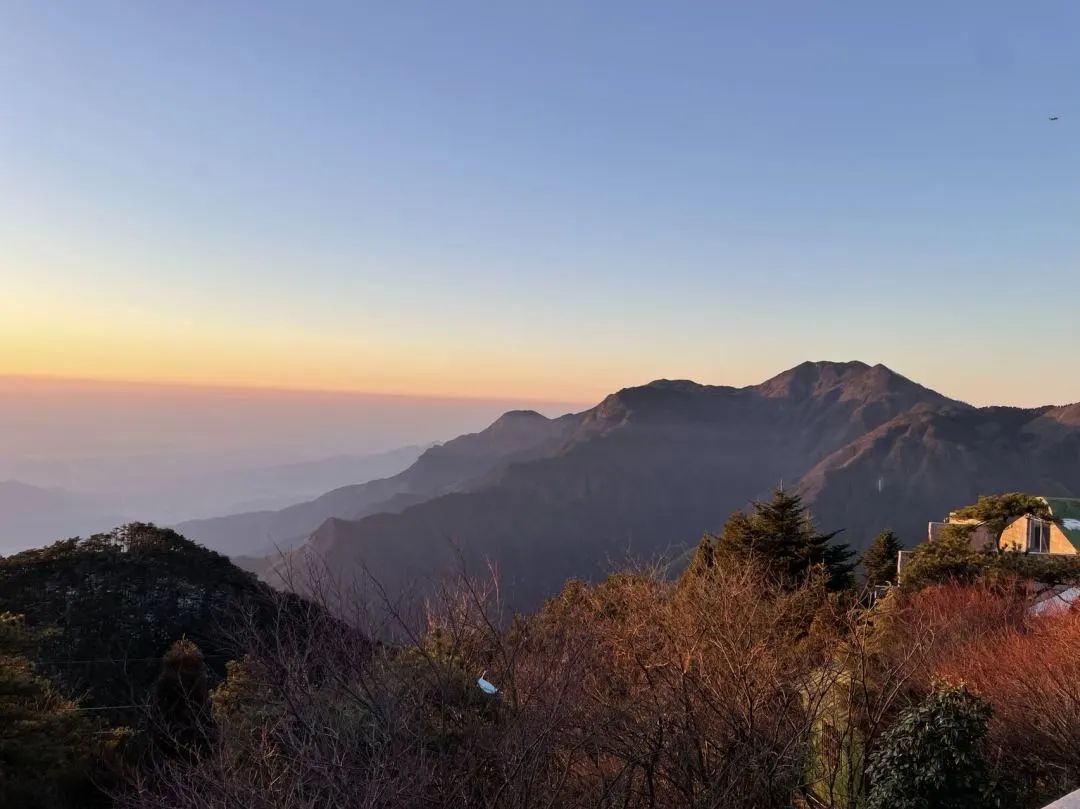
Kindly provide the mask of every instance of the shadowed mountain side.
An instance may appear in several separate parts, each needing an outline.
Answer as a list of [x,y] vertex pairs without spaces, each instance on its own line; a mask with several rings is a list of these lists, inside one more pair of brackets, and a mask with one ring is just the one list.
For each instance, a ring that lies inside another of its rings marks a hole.
[[336,489],[315,499],[276,511],[261,511],[183,523],[176,527],[181,533],[206,546],[231,555],[273,554],[276,549],[287,550],[299,544],[327,518],[357,519],[378,512],[395,512],[434,496],[467,487],[470,483],[512,461],[539,456],[557,449],[579,418],[572,414],[552,420],[532,411],[510,411],[481,432],[462,436],[427,450],[407,470],[391,477]]
[[859,362],[839,363],[814,363],[806,362],[756,387],[761,395],[780,402],[780,410],[777,416],[777,426],[796,436],[793,448],[815,456],[826,446],[839,446],[852,441],[898,415],[916,408],[939,409],[949,407],[970,410],[968,405],[951,399],[912,381],[880,364],[871,367]]
[[[879,366],[873,368],[861,363],[807,363],[759,386],[740,389],[664,380],[614,393],[582,417],[559,451],[541,458],[504,465],[471,491],[436,498],[392,514],[379,514],[360,520],[334,520],[324,524],[286,564],[314,555],[340,575],[351,576],[364,567],[393,591],[412,582],[452,571],[458,552],[472,570],[479,571],[490,561],[499,571],[504,595],[514,607],[529,608],[559,588],[566,577],[597,577],[630,556],[648,560],[662,553],[674,556],[708,530],[718,530],[727,516],[783,479],[793,485],[818,462],[869,431],[914,408],[969,409]],[[823,521],[825,529],[844,526]]]
[[1072,497],[1080,495],[1080,426],[1069,429],[1059,418],[1063,408],[1024,409],[994,407],[978,409],[949,409],[939,412],[921,410],[898,417],[824,459],[802,479],[799,488],[820,520],[858,530],[847,534],[849,540],[868,537],[885,527],[894,528],[909,545],[924,539],[928,520],[937,519],[958,506],[975,501],[980,494],[1017,490]]
[[[472,568],[482,568],[489,559],[499,567],[504,587],[514,600],[548,592],[570,576],[594,576],[631,556],[647,557],[681,545],[687,533],[702,525],[717,526],[728,510],[742,504],[772,477],[768,464],[747,465],[733,475],[721,460],[732,442],[714,441],[715,452],[694,453],[702,438],[628,434],[610,436],[570,449],[565,455],[510,467],[499,484],[476,492],[446,495],[415,506],[398,515],[379,514],[360,521],[331,521],[314,534],[308,546],[322,557],[334,560],[333,569],[343,569],[365,557],[381,578],[407,570],[415,562],[434,570],[444,570],[459,549]],[[717,503],[714,481],[721,481],[729,494],[723,503]],[[639,463],[643,455],[651,458],[649,464]]]

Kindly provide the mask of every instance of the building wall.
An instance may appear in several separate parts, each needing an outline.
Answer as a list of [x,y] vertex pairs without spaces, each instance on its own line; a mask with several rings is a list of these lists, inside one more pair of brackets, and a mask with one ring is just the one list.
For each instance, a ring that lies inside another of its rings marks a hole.
[[1000,547],[1004,550],[1008,550],[1025,551],[1027,548],[1028,536],[1028,525],[1029,517],[1023,515],[1007,525],[1001,536],[1000,543]]
[[972,532],[970,538],[970,547],[977,550],[994,547],[994,538],[988,529],[980,524],[978,520],[955,520],[951,518],[946,522],[929,522],[928,527],[928,541],[933,542],[939,540],[946,527],[953,525],[972,525],[977,526]]
[[971,533],[970,544],[971,547],[979,550],[996,548],[995,538],[991,531],[984,525],[980,525]]
[[903,570],[911,560],[913,552],[912,550],[900,550],[898,555],[897,566],[897,581],[899,581],[902,577]]
[[1060,526],[1056,524],[1051,524],[1050,533],[1050,552],[1056,554],[1065,554],[1074,555],[1078,552],[1075,547],[1062,530]]
[[[1027,547],[1028,533],[1028,523],[1031,518],[1027,516],[1022,516],[1010,523],[1003,532],[1001,538],[1001,549],[1025,551]],[[1058,524],[1050,523],[1050,536],[1049,553],[1054,554],[1062,554],[1075,555],[1077,551],[1062,530]]]

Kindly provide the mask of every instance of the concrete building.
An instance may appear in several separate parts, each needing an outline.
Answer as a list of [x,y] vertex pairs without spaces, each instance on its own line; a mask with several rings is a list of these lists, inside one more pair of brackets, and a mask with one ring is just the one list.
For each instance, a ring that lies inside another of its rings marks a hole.
[[[1061,555],[1080,555],[1080,498],[1040,497],[1036,498],[1047,505],[1050,513],[1049,518],[1028,514],[1016,518],[1008,523],[998,539],[987,525],[979,520],[959,517],[956,512],[951,512],[944,521],[933,521],[928,524],[927,542],[937,542],[950,526],[971,526],[970,543],[972,548],[978,550],[1000,550],[1038,554]],[[901,551],[898,560],[898,576],[910,560],[913,551]]]
[[938,539],[949,525],[973,525],[970,542],[973,548],[981,550],[998,548],[1003,550],[1045,554],[1074,555],[1080,553],[1080,499],[1043,497],[1037,497],[1049,507],[1050,515],[1049,519],[1031,515],[1024,515],[1016,518],[1007,525],[998,540],[984,523],[977,520],[956,517],[954,511],[943,522],[930,522],[928,526],[928,541],[932,542]]

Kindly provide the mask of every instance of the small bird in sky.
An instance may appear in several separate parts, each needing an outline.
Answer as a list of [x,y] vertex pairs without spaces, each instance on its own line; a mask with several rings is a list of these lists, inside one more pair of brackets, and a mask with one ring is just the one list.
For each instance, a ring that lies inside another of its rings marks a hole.
[[1051,121],[1055,121],[1059,120],[1059,116],[1050,116],[1049,119]]

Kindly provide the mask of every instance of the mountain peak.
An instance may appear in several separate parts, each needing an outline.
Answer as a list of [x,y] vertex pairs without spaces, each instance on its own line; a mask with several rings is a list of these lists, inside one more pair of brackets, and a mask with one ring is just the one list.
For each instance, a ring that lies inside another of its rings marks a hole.
[[[805,361],[755,386],[760,392],[767,396],[789,396],[799,394],[807,395],[824,382],[835,383],[842,380],[859,377],[872,370],[868,364],[860,361],[837,362],[833,361]],[[884,366],[878,366],[887,371]]]
[[918,384],[880,363],[872,366],[860,361],[835,362],[829,361],[806,361],[754,387],[758,393],[769,398],[807,399],[825,396],[836,397],[842,400],[851,399],[869,400],[900,395],[941,404],[951,401],[946,397]]
[[653,380],[642,387],[655,389],[685,391],[688,390],[696,390],[703,387],[701,384],[687,379],[676,379],[674,380],[664,378]]
[[534,410],[524,409],[506,411],[491,425],[525,422],[536,421],[548,421],[547,417]]
[[520,409],[505,412],[483,431],[484,434],[523,433],[532,433],[538,430],[544,431],[552,421],[535,410]]

